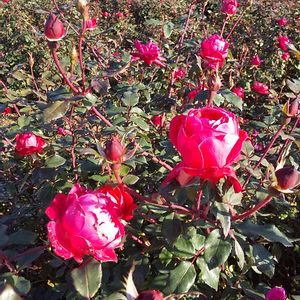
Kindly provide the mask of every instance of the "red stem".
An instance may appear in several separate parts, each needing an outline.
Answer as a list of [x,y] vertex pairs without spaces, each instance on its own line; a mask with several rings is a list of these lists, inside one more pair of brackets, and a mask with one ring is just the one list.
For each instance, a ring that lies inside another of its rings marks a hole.
[[251,209],[250,209],[245,212],[241,214],[236,214],[236,215],[232,217],[232,221],[236,221],[240,220],[240,221],[245,219],[251,216],[264,207],[272,200],[272,196],[270,195],[268,195],[265,199],[256,205]]
[[109,127],[113,127],[113,124],[102,115],[96,108],[96,107],[93,106],[91,109],[96,116],[100,119]]
[[86,23],[85,19],[83,19],[82,24],[82,30],[79,39],[79,62],[81,70],[82,78],[82,93],[85,93],[85,69],[83,61],[82,46],[83,41],[85,32],[86,30]]

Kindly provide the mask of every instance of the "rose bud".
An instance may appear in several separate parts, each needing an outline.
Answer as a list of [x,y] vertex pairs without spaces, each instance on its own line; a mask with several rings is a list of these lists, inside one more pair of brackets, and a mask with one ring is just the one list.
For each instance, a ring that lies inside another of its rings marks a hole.
[[265,295],[265,300],[285,300],[286,298],[286,296],[285,289],[280,287],[275,287],[273,288],[267,292],[266,297]]
[[145,291],[141,292],[135,300],[165,300],[160,292],[161,291],[155,290],[147,290],[149,291]]
[[104,18],[106,18],[110,16],[110,13],[106,11],[104,11],[102,15],[103,15]]
[[28,156],[35,153],[41,153],[46,145],[42,137],[37,136],[33,133],[31,132],[27,132],[25,133],[16,135],[16,143],[15,150],[16,154],[20,155],[21,156]]
[[259,67],[261,65],[262,61],[258,55],[254,55],[256,56],[253,56],[251,60],[251,64],[256,67]]
[[119,141],[119,139],[115,136],[114,135],[111,139],[106,142],[104,150],[105,154],[107,160],[113,163],[121,163],[123,159],[124,152],[124,148]]
[[276,177],[278,190],[290,190],[300,184],[300,174],[296,169],[294,166],[287,166],[289,167],[284,167],[276,171],[275,174]]
[[64,259],[69,259],[73,257],[80,264],[83,260],[84,255],[91,255],[96,259],[103,262],[110,261],[117,262],[117,256],[114,250],[123,246],[122,242],[125,232],[124,226],[119,217],[119,211],[117,200],[111,201],[113,196],[109,196],[99,190],[94,191],[85,189],[78,184],[75,184],[67,195],[60,193],[56,195],[51,204],[46,210],[46,214],[51,221],[47,225],[48,233],[48,237],[55,253]]
[[241,87],[236,87],[232,89],[233,94],[234,93],[243,100],[244,100],[244,89]]
[[290,58],[290,54],[288,52],[284,52],[281,57],[282,59],[282,60],[286,61]]
[[88,8],[87,1],[85,0],[77,0],[77,9],[79,13],[80,11],[80,14],[84,17],[88,15]]
[[269,94],[269,89],[267,85],[257,81],[254,81],[252,88],[252,90],[260,94],[266,95]]
[[44,30],[45,37],[46,37],[48,41],[56,41],[61,40],[64,36],[64,26],[63,24],[56,15],[51,13],[48,17],[45,23]]
[[277,20],[277,24],[282,27],[286,26],[287,22],[287,19],[284,17],[281,18]]
[[298,115],[299,105],[299,101],[297,97],[290,105],[289,101],[287,101],[283,107],[283,110],[282,110],[285,115],[289,117],[293,117]]

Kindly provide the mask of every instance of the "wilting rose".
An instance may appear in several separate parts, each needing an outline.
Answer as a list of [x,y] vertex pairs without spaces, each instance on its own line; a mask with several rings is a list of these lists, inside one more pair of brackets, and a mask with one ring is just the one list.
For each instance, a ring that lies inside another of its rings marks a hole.
[[155,290],[149,290],[141,292],[135,300],[165,300],[160,292],[161,291]]
[[51,204],[46,210],[46,214],[51,220],[47,226],[49,239],[55,253],[59,256],[65,259],[74,258],[78,263],[82,262],[84,255],[91,255],[96,259],[102,261],[117,261],[117,256],[114,250],[122,246],[122,240],[124,236],[124,226],[119,218],[117,206],[106,193],[98,190],[94,191],[89,191],[77,184],[76,183],[67,195],[61,193],[57,194]]
[[262,61],[258,55],[256,55],[252,57],[251,62],[252,65],[258,67],[261,65]]
[[284,17],[281,18],[277,20],[277,24],[282,27],[286,26],[287,22],[287,19]]
[[50,41],[56,41],[61,40],[64,36],[64,32],[65,32],[63,23],[59,20],[58,16],[54,15],[56,14],[51,13],[48,17],[45,23],[44,30],[45,37]]
[[153,117],[152,115],[151,121],[153,125],[157,128],[160,128],[165,126],[165,121],[163,119],[163,115],[154,115]]
[[172,73],[172,76],[174,80],[181,79],[185,77],[186,75],[186,70],[185,70],[182,68],[177,68],[179,69],[175,69]]
[[237,9],[239,5],[237,1],[235,0],[223,0],[222,5],[222,12],[223,12],[229,15],[233,15],[235,14]]
[[199,54],[204,61],[204,63],[213,69],[219,68],[223,66],[225,60],[228,54],[228,42],[220,36],[216,34],[215,34],[202,41],[201,46],[199,53]]
[[20,155],[21,156],[27,156],[36,153],[42,153],[43,149],[46,145],[46,144],[42,137],[38,136],[31,132],[25,132],[27,133],[17,134],[16,137],[16,143],[15,150],[16,154]]
[[281,35],[277,38],[279,48],[283,50],[283,51],[287,51],[287,46],[290,42],[289,38],[287,36]]
[[86,28],[89,30],[94,30],[97,26],[97,19],[95,18],[91,18],[93,19],[89,19],[85,21],[86,23]]
[[243,100],[244,100],[244,89],[241,87],[236,87],[232,89],[233,94],[234,93]]
[[281,56],[282,60],[286,61],[290,58],[290,54],[288,52],[284,52]]
[[161,67],[165,67],[165,58],[161,57],[160,54],[160,50],[158,46],[150,40],[147,44],[143,44],[138,40],[136,40],[134,45],[137,51],[138,52],[135,52],[131,53],[133,61],[139,59],[143,60],[147,65],[155,64]]
[[273,288],[267,292],[266,297],[265,295],[265,300],[285,300],[286,298],[286,296],[285,289],[280,287],[275,287]]
[[239,128],[238,120],[235,115],[220,108],[207,107],[200,109],[193,109],[189,111],[187,115],[179,115],[173,118],[170,124],[169,138],[173,144],[181,154],[182,160],[167,177],[163,184],[164,186],[174,179],[179,179],[180,183],[188,181],[190,176],[198,176],[204,180],[208,180],[215,184],[222,178],[226,177],[233,185],[236,192],[241,192],[241,186],[231,165],[238,160],[243,143],[247,138],[247,134]]
[[269,94],[269,89],[267,85],[263,83],[256,81],[254,81],[254,83],[252,87],[252,90],[260,94],[266,95]]
[[108,197],[109,197],[112,203],[114,203],[116,213],[119,218],[123,220],[128,221],[132,219],[133,217],[133,211],[137,206],[134,201],[132,197],[125,191],[124,190],[122,186],[118,186],[114,187],[110,186],[107,185],[100,188],[95,191],[96,194],[104,194]]

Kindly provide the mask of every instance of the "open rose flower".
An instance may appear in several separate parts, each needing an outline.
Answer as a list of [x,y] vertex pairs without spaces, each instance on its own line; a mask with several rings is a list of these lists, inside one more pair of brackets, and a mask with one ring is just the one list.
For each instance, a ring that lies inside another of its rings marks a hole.
[[210,68],[214,69],[222,67],[224,63],[224,61],[227,57],[228,53],[228,42],[220,36],[216,34],[215,34],[202,41],[201,46],[199,53],[199,54],[204,61],[204,64],[208,65]]
[[172,76],[174,80],[181,79],[185,77],[186,75],[186,70],[182,68],[177,68],[179,69],[175,69],[172,73]]
[[125,191],[124,190],[122,186],[118,186],[114,187],[110,186],[107,185],[100,188],[95,191],[96,194],[104,194],[108,197],[109,197],[112,203],[114,203],[115,209],[116,212],[119,218],[125,221],[130,221],[133,217],[133,211],[137,206],[132,197]]
[[63,23],[59,19],[55,14],[51,13],[48,17],[45,23],[44,30],[44,34],[48,41],[56,41],[61,40],[64,36],[64,34],[65,32]]
[[229,15],[233,15],[235,14],[237,9],[239,5],[237,1],[235,0],[223,0],[222,5],[222,12],[223,12]]
[[87,190],[76,183],[67,195],[61,193],[57,194],[51,204],[46,210],[46,214],[51,220],[47,226],[49,239],[55,253],[59,256],[65,259],[74,258],[78,263],[82,262],[84,255],[91,255],[96,259],[102,261],[117,261],[117,256],[114,250],[122,246],[122,240],[124,236],[124,226],[119,217],[124,215],[129,217],[130,213],[123,208],[126,200],[117,200],[114,196],[121,191],[107,189],[92,191]]
[[236,87],[232,89],[233,94],[234,93],[243,100],[244,100],[244,89],[241,87]]
[[147,65],[155,64],[161,67],[165,67],[165,61],[166,59],[160,56],[160,50],[159,48],[154,42],[150,41],[146,44],[142,44],[139,40],[136,40],[134,45],[137,51],[138,52],[135,52],[131,53],[133,62],[134,60],[140,59],[144,61]]
[[275,287],[273,288],[267,292],[266,297],[265,295],[265,300],[285,300],[286,298],[286,294],[284,288],[279,287]]
[[163,114],[159,115],[156,115],[152,116],[151,121],[151,123],[155,126],[153,127],[160,128],[165,127],[165,121],[163,115]]
[[16,143],[15,150],[16,154],[20,155],[21,156],[28,156],[35,153],[42,153],[43,149],[46,145],[46,144],[42,137],[38,136],[31,132],[25,132],[27,133],[17,134],[16,137]]
[[287,36],[281,35],[277,38],[279,48],[283,50],[283,51],[287,51],[287,46],[290,42],[289,38]]
[[267,85],[263,83],[256,81],[254,81],[252,88],[252,90],[260,94],[266,95],[269,94],[269,89]]
[[169,138],[180,153],[183,161],[177,165],[166,178],[163,184],[164,186],[176,178],[182,184],[187,183],[193,176],[197,176],[204,180],[208,180],[215,184],[222,178],[226,177],[233,185],[236,192],[241,192],[241,186],[231,165],[238,160],[243,143],[247,138],[247,133],[239,129],[238,121],[235,115],[220,108],[207,107],[200,109],[193,109],[189,111],[187,115],[179,115],[173,118],[170,124]]

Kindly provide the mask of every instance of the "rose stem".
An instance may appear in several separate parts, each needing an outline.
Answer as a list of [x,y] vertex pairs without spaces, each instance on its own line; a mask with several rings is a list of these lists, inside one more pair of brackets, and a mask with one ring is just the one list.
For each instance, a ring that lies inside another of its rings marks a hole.
[[223,23],[222,29],[220,35],[222,38],[225,28],[225,27],[229,18],[229,16],[227,15]]
[[85,32],[86,30],[86,21],[87,20],[83,19],[82,24],[82,30],[80,34],[79,41],[79,60],[82,76],[82,93],[85,93],[85,69],[83,61],[82,46],[83,41]]
[[236,215],[232,217],[232,221],[244,220],[245,219],[251,216],[264,207],[272,200],[272,196],[270,195],[268,195],[265,199],[256,205],[252,208],[241,214],[236,214]]
[[[261,157],[254,167],[253,170],[256,170],[260,165],[262,161],[266,156],[270,150],[276,140],[281,133],[284,128],[285,128],[286,124],[282,124],[279,128],[276,133],[273,137],[270,143]],[[252,175],[253,174],[249,174],[246,180],[243,185],[243,188],[247,185]]]
[[48,44],[51,51],[52,56],[57,67],[65,82],[71,89],[75,94],[79,94],[80,93],[79,91],[72,83],[66,75],[64,70],[63,69],[61,65],[58,57],[56,52],[58,48],[59,47],[57,42],[49,42]]

